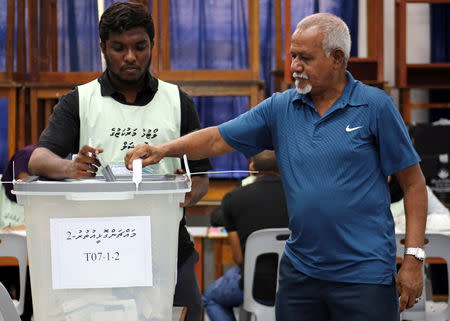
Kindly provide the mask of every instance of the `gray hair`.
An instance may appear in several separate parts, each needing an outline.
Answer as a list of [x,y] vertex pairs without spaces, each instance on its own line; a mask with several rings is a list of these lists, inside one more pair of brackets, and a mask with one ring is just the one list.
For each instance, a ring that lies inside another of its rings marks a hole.
[[344,64],[346,66],[350,55],[351,41],[349,29],[344,21],[335,15],[327,13],[318,13],[306,17],[297,24],[296,30],[307,29],[313,27],[317,27],[321,29],[324,35],[322,43],[322,47],[325,52],[328,58],[333,50],[340,49],[344,52]]

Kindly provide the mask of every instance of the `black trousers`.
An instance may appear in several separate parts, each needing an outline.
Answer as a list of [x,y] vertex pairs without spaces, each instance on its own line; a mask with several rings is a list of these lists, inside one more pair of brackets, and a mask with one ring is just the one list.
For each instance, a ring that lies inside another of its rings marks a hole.
[[192,255],[184,262],[182,266],[177,269],[177,281],[174,296],[174,306],[183,306],[187,307],[186,321],[202,321],[202,305],[201,294],[195,271],[195,266],[199,258],[198,252],[194,251]]

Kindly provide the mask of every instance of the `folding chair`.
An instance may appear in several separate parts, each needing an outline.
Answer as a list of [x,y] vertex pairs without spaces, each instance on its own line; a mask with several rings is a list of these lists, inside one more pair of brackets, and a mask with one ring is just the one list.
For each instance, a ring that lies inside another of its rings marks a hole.
[[21,321],[21,320],[10,297],[8,292],[1,282],[0,283],[0,313],[1,315],[0,320],[2,317],[4,321]]
[[[438,311],[431,311],[427,310],[425,289],[425,285],[423,291],[420,301],[412,308],[404,311],[401,315],[401,320],[413,320],[417,321],[421,320],[432,321],[450,321],[450,296],[449,296],[446,307],[442,310]],[[443,234],[433,234],[425,234],[426,243],[424,247],[425,252],[428,258],[441,258],[445,260],[447,264],[447,277],[450,289],[450,272],[448,267],[450,262],[450,237]],[[404,246],[403,241],[405,238],[404,234],[396,234],[397,257],[403,258]],[[425,273],[424,278],[425,280]]]
[[0,256],[7,257],[14,257],[18,259],[19,265],[20,293],[19,301],[13,300],[14,305],[19,315],[22,315],[24,311],[24,306],[26,287],[27,256],[27,245],[25,236],[9,232],[0,232]]
[[290,234],[290,230],[287,228],[274,228],[270,229],[264,229],[253,232],[247,239],[245,248],[244,271],[244,292],[243,309],[255,316],[257,321],[275,321],[275,307],[264,305],[255,300],[252,293],[256,263],[259,256],[265,254],[274,253],[278,255],[278,266],[280,261],[281,256],[284,251],[286,241]]

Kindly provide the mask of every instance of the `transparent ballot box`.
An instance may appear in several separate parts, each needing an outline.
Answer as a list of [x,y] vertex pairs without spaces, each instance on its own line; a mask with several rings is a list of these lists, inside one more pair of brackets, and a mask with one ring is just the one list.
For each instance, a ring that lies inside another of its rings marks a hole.
[[81,180],[16,182],[14,189],[19,203],[24,205],[34,316],[34,321],[113,321],[117,320],[138,321],[171,320],[173,300],[176,279],[178,228],[182,213],[179,203],[183,201],[186,192],[190,191],[190,181],[185,175],[144,175],[141,183],[137,187],[130,177],[122,177],[111,183],[101,177]]

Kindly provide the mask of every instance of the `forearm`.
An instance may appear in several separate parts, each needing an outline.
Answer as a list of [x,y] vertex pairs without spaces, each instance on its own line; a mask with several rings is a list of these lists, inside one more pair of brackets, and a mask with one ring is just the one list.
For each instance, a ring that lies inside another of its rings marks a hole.
[[420,168],[419,164],[416,164],[396,174],[404,194],[404,200],[406,224],[405,246],[410,247],[423,247],[423,246],[427,215],[427,194],[425,182],[425,179]]
[[209,127],[189,134],[168,142],[159,145],[163,152],[163,157],[181,157],[186,154],[188,159],[195,160],[221,155],[235,150],[227,144],[223,139],[217,127],[214,127]]
[[404,201],[406,221],[405,247],[423,247],[424,241],[424,236],[426,227],[427,211],[427,194],[425,186],[425,183],[421,184],[416,184],[412,185],[404,191]]
[[70,164],[71,160],[64,159],[50,151],[49,149],[41,147],[37,147],[33,152],[30,158],[29,163],[29,170],[31,174],[45,177],[53,179],[62,179],[67,178],[67,173],[66,169]]
[[[396,175],[404,194],[404,201],[406,221],[405,247],[423,247],[427,212],[427,195],[425,181],[421,170],[419,164],[414,165],[399,172]],[[423,285],[423,278],[422,273],[423,267],[423,263],[411,255],[405,255],[402,265],[397,276],[397,288],[400,296],[399,305],[399,312],[401,312],[406,308],[414,306],[416,298],[420,297]]]
[[209,179],[207,175],[198,175],[191,177],[192,181],[191,195],[189,205],[187,206],[192,206],[196,204],[208,191],[209,185]]
[[186,135],[174,140],[152,146],[147,144],[140,144],[126,154],[124,161],[128,169],[132,171],[132,164],[135,159],[141,158],[143,159],[142,164],[144,166],[157,163],[162,159],[166,157],[175,157],[180,158],[186,155],[189,160],[197,160],[207,158],[212,156],[216,156],[230,152],[234,150],[231,146],[228,145],[222,137],[217,127],[210,127]]

